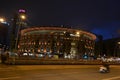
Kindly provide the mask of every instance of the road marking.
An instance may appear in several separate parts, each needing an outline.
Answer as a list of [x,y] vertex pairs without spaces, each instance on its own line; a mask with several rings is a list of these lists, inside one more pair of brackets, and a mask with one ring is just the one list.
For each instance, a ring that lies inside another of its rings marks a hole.
[[19,77],[9,77],[5,78],[0,78],[0,80],[12,79],[21,78]]
[[120,77],[120,76],[115,76],[117,77],[113,77],[104,79],[101,80],[110,80],[119,79]]

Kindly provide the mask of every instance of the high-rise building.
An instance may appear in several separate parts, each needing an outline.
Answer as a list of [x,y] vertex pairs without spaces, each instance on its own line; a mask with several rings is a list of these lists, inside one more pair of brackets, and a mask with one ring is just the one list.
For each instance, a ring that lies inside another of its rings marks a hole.
[[26,15],[26,11],[23,9],[19,9],[14,15],[12,22],[11,36],[11,42],[9,43],[11,43],[10,47],[11,45],[11,50],[16,50],[16,46],[17,47],[20,34],[20,31],[23,29],[27,28]]

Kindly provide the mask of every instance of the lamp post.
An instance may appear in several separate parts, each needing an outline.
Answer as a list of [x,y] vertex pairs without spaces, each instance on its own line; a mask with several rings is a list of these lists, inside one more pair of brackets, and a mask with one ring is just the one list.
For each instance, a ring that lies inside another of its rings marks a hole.
[[23,24],[23,22],[26,18],[26,15],[22,14],[19,14],[18,19],[18,26],[16,39],[15,46],[15,50],[17,50],[18,44],[20,33],[21,28]]
[[4,18],[0,18],[0,23],[6,22],[5,21],[5,19]]
[[120,51],[120,41],[118,41],[117,44],[117,57],[120,57],[120,53],[119,55]]
[[[7,30],[4,25],[0,25],[1,30],[0,31],[2,31],[0,34],[2,33],[2,36],[1,35],[0,36],[2,38],[2,44],[0,44],[0,46],[4,45],[4,47],[2,47],[3,50],[5,50],[5,44],[6,44],[6,33],[3,33],[3,31],[2,30],[3,30],[3,26],[5,31],[8,32],[6,31]],[[6,23],[6,21],[5,18],[2,17],[0,17],[0,22],[2,24]],[[1,47],[0,47],[0,50],[1,50]],[[1,39],[0,39],[1,40]],[[1,42],[1,41],[0,41]]]

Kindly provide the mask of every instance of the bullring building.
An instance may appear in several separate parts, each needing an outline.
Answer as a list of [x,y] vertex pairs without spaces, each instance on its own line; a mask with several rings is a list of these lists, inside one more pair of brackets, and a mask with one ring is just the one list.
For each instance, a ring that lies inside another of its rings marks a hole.
[[33,27],[21,30],[21,33],[18,45],[18,51],[22,54],[26,52],[29,53],[33,53],[33,54],[38,56],[38,58],[41,54],[45,57],[57,56],[59,58],[79,58],[86,54],[87,55],[93,55],[94,53],[94,49],[96,37],[95,35],[89,32],[88,32],[81,30],[69,28],[57,27],[53,27],[49,26],[47,27]]

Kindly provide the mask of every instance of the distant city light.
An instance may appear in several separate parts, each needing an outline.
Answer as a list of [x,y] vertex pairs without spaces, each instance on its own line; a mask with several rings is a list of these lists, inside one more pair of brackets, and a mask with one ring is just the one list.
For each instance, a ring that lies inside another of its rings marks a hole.
[[5,22],[0,22],[4,24],[11,25],[9,23]]

